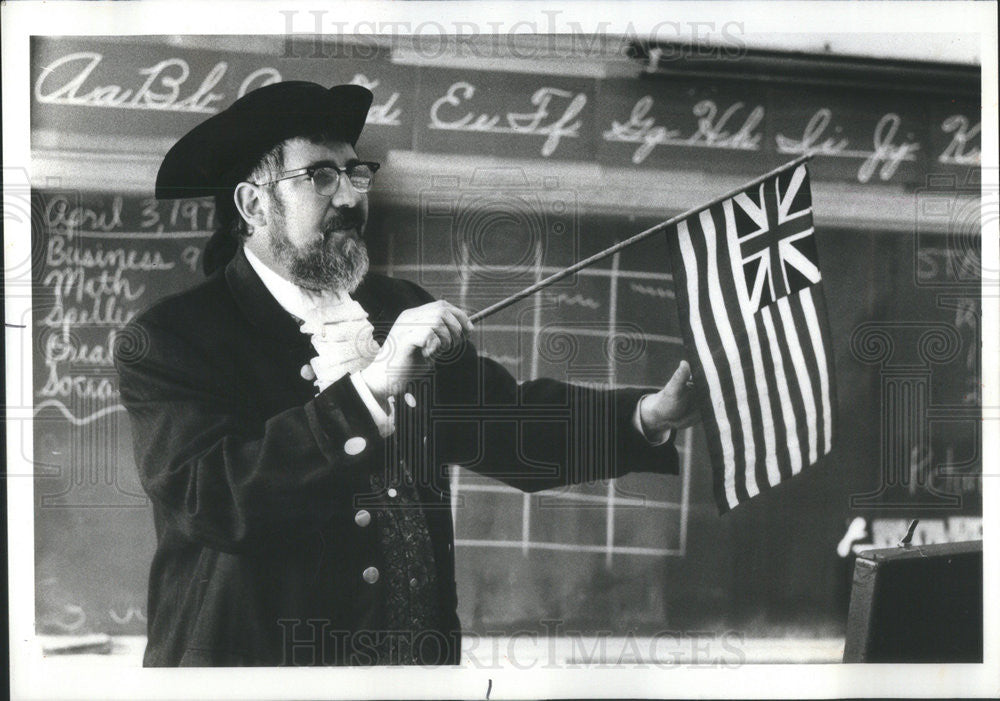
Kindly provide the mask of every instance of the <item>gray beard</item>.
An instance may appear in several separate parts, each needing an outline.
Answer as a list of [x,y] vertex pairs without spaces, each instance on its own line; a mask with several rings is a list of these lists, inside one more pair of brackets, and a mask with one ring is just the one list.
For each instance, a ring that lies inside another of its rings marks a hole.
[[275,259],[284,265],[292,282],[301,287],[311,290],[341,290],[351,294],[357,289],[369,269],[369,257],[363,240],[346,237],[338,240],[329,235],[312,247],[296,248],[285,237],[272,237],[270,244],[271,252]]

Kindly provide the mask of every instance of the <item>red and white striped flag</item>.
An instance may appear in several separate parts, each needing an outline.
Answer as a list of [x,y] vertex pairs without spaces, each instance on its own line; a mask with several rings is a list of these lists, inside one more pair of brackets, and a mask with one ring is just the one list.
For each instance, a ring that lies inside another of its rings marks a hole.
[[833,362],[813,226],[808,171],[803,162],[689,217],[667,232],[682,330],[694,373],[713,467],[715,495],[721,514],[812,465],[831,450],[836,429],[836,399]]

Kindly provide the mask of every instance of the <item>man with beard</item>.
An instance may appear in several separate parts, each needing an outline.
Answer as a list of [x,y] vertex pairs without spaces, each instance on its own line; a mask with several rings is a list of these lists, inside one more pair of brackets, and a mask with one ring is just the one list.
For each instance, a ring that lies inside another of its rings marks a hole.
[[448,468],[460,464],[526,491],[614,477],[630,471],[677,472],[672,431],[691,422],[685,362],[661,391],[603,391],[542,379],[520,385],[498,364],[479,356],[468,338],[473,329],[465,312],[406,281],[369,273],[364,237],[370,185],[379,165],[361,160],[355,149],[373,96],[363,87],[284,82],[253,91],[185,135],[165,156],[157,178],[157,197],[215,195],[221,224],[205,249],[206,282],[154,305],[128,325],[116,350],[121,396],[130,416],[140,479],[151,500],[158,542],[149,581],[147,666],[375,664],[456,664],[460,653]]

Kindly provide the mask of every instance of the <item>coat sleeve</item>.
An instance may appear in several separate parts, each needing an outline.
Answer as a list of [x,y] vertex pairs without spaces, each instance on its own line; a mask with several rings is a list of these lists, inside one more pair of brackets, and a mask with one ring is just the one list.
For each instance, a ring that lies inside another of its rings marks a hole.
[[520,383],[499,363],[479,355],[473,343],[467,342],[450,357],[439,361],[434,379],[433,460],[436,465],[457,464],[530,492],[573,484],[611,479],[633,472],[676,474],[680,469],[674,433],[666,443],[653,447],[632,422],[639,398],[657,389],[610,389],[605,386],[562,382],[547,378]]
[[227,552],[241,552],[277,544],[316,528],[331,517],[336,494],[366,492],[376,446],[383,439],[347,375],[311,400],[270,417],[257,416],[249,389],[227,381],[227,368],[213,367],[207,357],[178,334],[151,323],[134,322],[126,331],[126,338],[143,338],[143,352],[116,351],[121,397],[130,418],[140,480],[160,516],[185,538]]
[[436,464],[458,464],[528,492],[568,485],[616,478],[632,472],[676,474],[680,465],[673,435],[664,445],[652,446],[631,421],[638,401],[647,390],[620,389],[612,390],[542,379],[519,384],[501,365],[487,358],[477,357],[474,362],[475,371],[465,371],[460,394],[464,396],[452,412],[438,412],[444,418],[435,422],[434,440]]

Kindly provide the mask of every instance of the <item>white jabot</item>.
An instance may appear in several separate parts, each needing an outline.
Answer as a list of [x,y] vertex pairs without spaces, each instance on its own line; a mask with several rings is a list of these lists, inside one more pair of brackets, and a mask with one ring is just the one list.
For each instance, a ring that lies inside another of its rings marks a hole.
[[243,247],[249,263],[270,293],[284,310],[301,321],[300,331],[310,335],[312,345],[318,355],[309,361],[316,377],[317,393],[322,391],[348,373],[351,380],[383,436],[391,434],[394,429],[394,407],[391,401],[388,415],[381,407],[359,372],[369,365],[379,350],[367,312],[345,292],[336,290],[318,292],[304,289],[287,280],[264,264],[250,249]]

